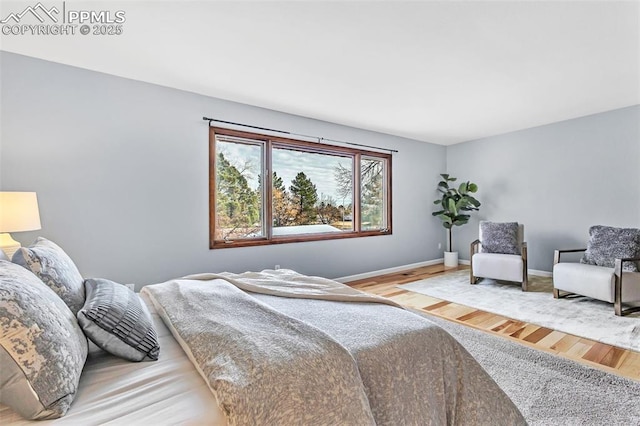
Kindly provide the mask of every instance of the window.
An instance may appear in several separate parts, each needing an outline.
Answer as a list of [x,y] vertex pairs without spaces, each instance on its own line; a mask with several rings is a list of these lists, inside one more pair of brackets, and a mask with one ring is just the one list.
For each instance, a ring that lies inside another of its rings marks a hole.
[[222,248],[391,234],[391,155],[349,148],[211,127],[210,132],[210,248]]

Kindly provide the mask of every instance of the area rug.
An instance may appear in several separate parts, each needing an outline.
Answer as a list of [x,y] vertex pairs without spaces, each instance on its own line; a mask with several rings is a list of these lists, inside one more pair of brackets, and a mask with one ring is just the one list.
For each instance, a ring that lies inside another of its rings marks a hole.
[[469,284],[469,272],[462,270],[398,286],[403,289],[504,316],[513,319],[538,325],[582,337],[636,351],[640,351],[640,312],[622,317],[614,316],[613,305],[582,296],[557,299],[553,299],[551,278],[535,276],[530,276],[529,291],[523,292],[518,284],[482,279],[475,285]]
[[483,367],[513,401],[531,426],[563,425],[640,425],[640,382],[623,378],[550,354],[512,342],[504,338],[498,337],[430,315],[422,314],[443,328],[459,341]]

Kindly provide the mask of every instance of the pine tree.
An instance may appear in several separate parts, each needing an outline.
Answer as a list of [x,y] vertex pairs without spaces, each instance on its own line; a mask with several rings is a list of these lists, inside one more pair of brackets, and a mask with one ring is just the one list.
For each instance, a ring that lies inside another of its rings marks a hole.
[[274,170],[273,175],[272,183],[274,189],[282,191],[286,191],[282,178],[279,177],[275,171]]
[[259,191],[253,191],[249,186],[247,180],[239,170],[226,159],[223,153],[219,153],[216,162],[216,214],[217,220],[216,227],[218,231],[216,238],[241,237],[246,236],[260,229],[260,204]]
[[316,186],[312,182],[303,172],[299,172],[292,181],[289,190],[290,190],[293,202],[297,210],[295,224],[300,225],[315,223],[317,218],[316,205],[318,198]]

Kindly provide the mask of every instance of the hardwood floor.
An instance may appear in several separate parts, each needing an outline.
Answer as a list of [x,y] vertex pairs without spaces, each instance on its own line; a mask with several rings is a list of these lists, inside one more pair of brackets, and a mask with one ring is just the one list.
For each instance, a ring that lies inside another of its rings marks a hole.
[[445,270],[443,265],[439,264],[371,278],[349,282],[348,284],[363,291],[392,299],[401,305],[484,331],[534,348],[548,352],[615,374],[640,381],[640,353],[568,334],[533,324],[523,322],[428,296],[397,288],[397,285],[432,277],[461,269],[469,269],[465,266]]

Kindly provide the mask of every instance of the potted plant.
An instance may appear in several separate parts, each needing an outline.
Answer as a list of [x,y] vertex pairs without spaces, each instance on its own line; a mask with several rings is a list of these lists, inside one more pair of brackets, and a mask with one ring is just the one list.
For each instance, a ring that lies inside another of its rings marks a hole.
[[469,181],[461,183],[457,188],[448,186],[451,182],[455,182],[457,178],[448,176],[450,174],[441,174],[442,179],[438,184],[437,189],[441,194],[441,198],[434,201],[435,204],[440,206],[440,210],[433,212],[432,215],[437,217],[442,220],[443,226],[448,230],[448,251],[444,253],[445,267],[454,267],[458,265],[458,252],[452,252],[452,230],[453,226],[460,226],[468,223],[470,216],[464,212],[478,211],[481,203],[469,194],[477,192],[478,188],[477,185]]

